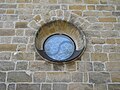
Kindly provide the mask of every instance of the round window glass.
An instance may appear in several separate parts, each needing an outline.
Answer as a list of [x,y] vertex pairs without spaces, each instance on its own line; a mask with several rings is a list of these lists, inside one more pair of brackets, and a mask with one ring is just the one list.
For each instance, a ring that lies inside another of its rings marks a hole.
[[75,50],[75,44],[73,40],[68,36],[66,35],[62,35],[64,34],[60,35],[59,34],[57,35],[58,34],[50,36],[45,40],[44,45],[44,50],[45,52],[48,56],[49,57],[57,61],[64,61],[71,57],[73,54]]

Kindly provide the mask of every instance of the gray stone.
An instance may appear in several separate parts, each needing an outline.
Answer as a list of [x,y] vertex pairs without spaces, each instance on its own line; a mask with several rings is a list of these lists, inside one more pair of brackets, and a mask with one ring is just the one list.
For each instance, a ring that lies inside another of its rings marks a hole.
[[114,24],[114,29],[116,30],[120,30],[120,24]]
[[11,43],[11,39],[12,41],[11,37],[0,37],[0,43],[7,44]]
[[42,90],[52,90],[51,85],[52,84],[42,84],[41,89]]
[[15,84],[9,84],[8,86],[8,90],[15,90]]
[[10,28],[14,28],[14,22],[4,22],[3,27],[3,28],[7,28],[5,27]]
[[67,90],[67,84],[53,84],[53,90]]
[[12,55],[12,59],[15,60],[34,60],[34,53],[27,53],[23,52],[19,52],[17,53]]
[[107,85],[105,84],[95,84],[94,89],[95,90],[107,90]]
[[120,84],[108,84],[108,90],[120,90]]
[[112,12],[112,15],[116,16],[120,16],[120,12]]
[[94,70],[97,71],[105,71],[105,67],[103,63],[99,62],[94,62]]
[[89,81],[90,83],[94,83],[99,84],[106,83],[110,82],[110,74],[107,72],[90,72],[89,75]]
[[[8,22],[12,21],[11,22],[19,20],[18,19],[18,15],[3,15],[2,20],[5,21],[10,21]],[[7,3],[6,5],[8,5]]]
[[6,90],[6,84],[2,83],[0,83],[0,90]]
[[23,36],[24,34],[24,30],[18,30],[20,29],[16,30],[15,34],[17,35],[15,36]]
[[35,36],[36,32],[37,31],[31,30],[25,30],[25,36]]
[[69,72],[48,72],[47,75],[47,80],[45,81],[50,82],[70,82],[71,80],[71,76]]
[[16,69],[17,70],[27,70],[27,68],[28,62],[17,62]]
[[0,72],[0,82],[5,82],[6,77],[6,73],[4,72]]
[[32,77],[30,72],[8,72],[8,76],[7,81],[10,82],[31,82],[32,81]]
[[33,76],[34,80],[34,82],[45,82],[46,78],[46,73],[44,72],[35,72]]
[[15,64],[14,62],[8,61],[0,61],[0,69],[1,71],[5,71],[14,70]]
[[50,63],[44,62],[30,62],[29,69],[33,71],[51,71],[51,67],[52,67]]
[[1,53],[0,54],[0,60],[10,60],[11,54],[12,53],[7,52],[3,52]]
[[64,69],[64,64],[53,64],[53,70],[56,71],[63,71]]
[[26,37],[13,37],[13,39],[12,43],[20,43],[27,44],[28,42],[28,38]]
[[40,85],[38,84],[17,84],[16,89],[17,90],[40,90]]
[[82,82],[83,80],[83,73],[75,72],[73,72],[72,75],[72,81],[75,82]]
[[9,29],[0,29],[0,36],[14,36],[15,34],[15,30]]
[[93,90],[93,85],[91,84],[86,84],[82,83],[84,84],[80,83],[73,83],[69,84],[69,90]]

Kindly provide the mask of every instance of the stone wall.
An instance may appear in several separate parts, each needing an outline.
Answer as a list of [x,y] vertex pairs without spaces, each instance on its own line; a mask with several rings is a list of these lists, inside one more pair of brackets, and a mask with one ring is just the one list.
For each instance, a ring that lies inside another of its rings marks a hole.
[[[120,30],[120,0],[0,0],[0,90],[120,90]],[[83,56],[72,62],[59,64],[47,62],[36,53],[34,42],[35,35],[40,26],[47,22],[57,19],[62,19],[73,22],[76,25],[80,24],[86,36],[87,40],[87,48]]]

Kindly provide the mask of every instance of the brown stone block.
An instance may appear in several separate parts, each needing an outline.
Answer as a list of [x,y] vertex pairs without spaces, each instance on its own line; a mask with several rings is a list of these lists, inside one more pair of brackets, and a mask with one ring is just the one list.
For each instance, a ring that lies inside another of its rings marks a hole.
[[32,2],[32,0],[17,0],[17,3],[28,3]]
[[95,10],[95,6],[94,5],[91,5],[87,6],[88,10]]
[[111,72],[111,76],[112,82],[120,82],[120,72]]
[[84,0],[84,3],[87,4],[98,4],[99,2],[99,0]]
[[108,17],[104,18],[99,18],[99,22],[116,22],[116,18],[111,17],[107,18]]
[[86,10],[86,6],[78,5],[70,5],[69,8],[71,10]]
[[107,53],[92,53],[91,56],[91,60],[94,61],[108,61]]
[[91,42],[93,43],[91,44],[105,44],[105,39],[97,38],[92,38]]
[[107,4],[108,3],[107,0],[100,0],[100,4]]
[[26,22],[16,22],[15,27],[16,28],[27,28],[27,24],[29,23]]
[[57,0],[49,0],[49,3],[52,4],[57,4]]
[[17,45],[15,44],[0,44],[0,51],[16,51]]
[[106,42],[108,44],[115,44],[115,39],[107,39]]
[[111,11],[115,10],[115,7],[113,6],[108,6],[102,5],[98,5],[97,7],[97,11],[98,10],[102,11],[101,10],[107,11]]

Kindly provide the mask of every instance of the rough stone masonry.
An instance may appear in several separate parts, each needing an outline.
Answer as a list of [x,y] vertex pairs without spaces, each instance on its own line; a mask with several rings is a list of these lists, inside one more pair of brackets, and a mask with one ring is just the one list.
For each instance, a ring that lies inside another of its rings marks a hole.
[[[0,0],[0,90],[120,90],[120,0]],[[84,32],[86,36],[87,42],[87,48],[85,52],[81,58],[80,56],[77,60],[67,63],[54,64],[47,62],[37,54],[35,49],[34,42],[35,35],[40,26],[47,22],[57,19],[66,20],[72,22],[76,25],[80,25]]]

